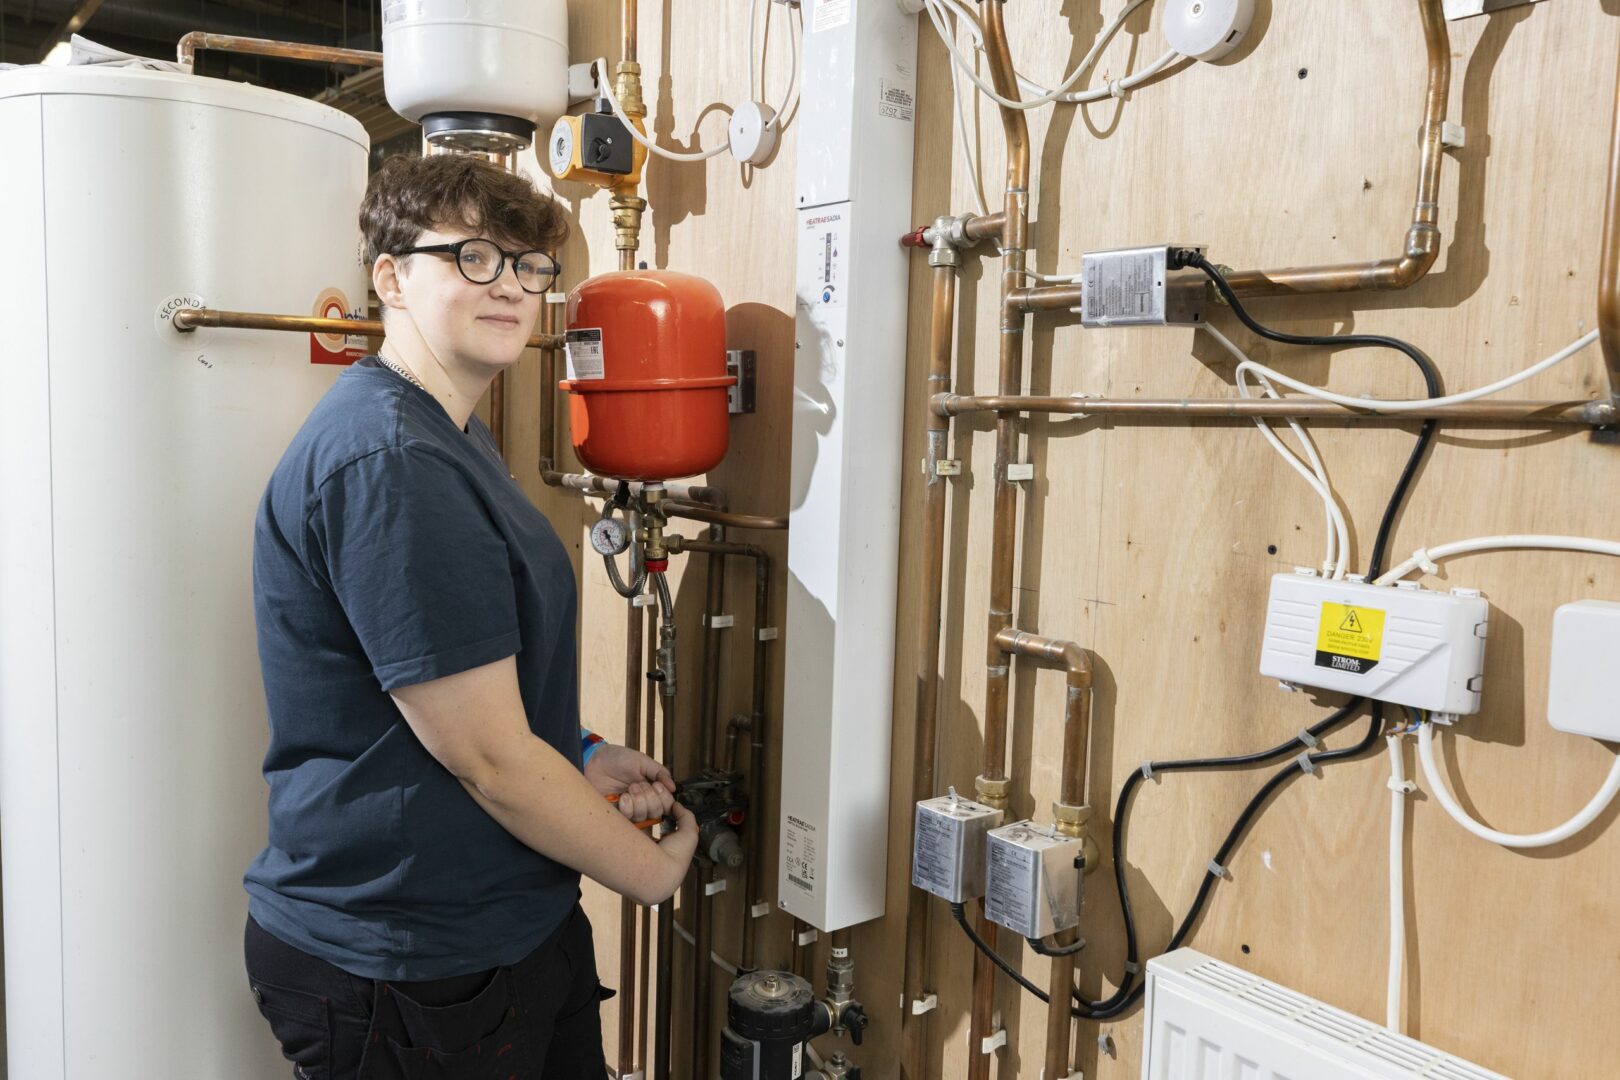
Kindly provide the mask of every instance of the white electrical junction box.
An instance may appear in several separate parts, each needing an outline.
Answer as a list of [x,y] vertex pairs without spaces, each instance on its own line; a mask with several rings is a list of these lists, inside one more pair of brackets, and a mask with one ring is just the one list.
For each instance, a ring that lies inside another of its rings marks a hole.
[[1613,667],[1616,656],[1620,656],[1620,603],[1600,600],[1584,600],[1562,605],[1554,613],[1549,674],[1548,720],[1553,729],[1603,740],[1620,742],[1620,708],[1616,701]]
[[1466,715],[1479,711],[1489,606],[1475,590],[1457,590],[1447,593],[1426,590],[1411,582],[1392,587],[1319,577],[1309,570],[1273,576],[1259,671],[1292,687],[1305,686],[1340,692],[1444,714]]

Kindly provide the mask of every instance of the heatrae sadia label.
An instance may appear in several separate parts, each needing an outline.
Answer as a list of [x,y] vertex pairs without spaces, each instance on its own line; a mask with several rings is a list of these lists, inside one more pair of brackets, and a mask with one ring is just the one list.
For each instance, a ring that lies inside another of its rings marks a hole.
[[1385,610],[1328,602],[1321,605],[1316,643],[1315,666],[1355,674],[1364,674],[1376,667],[1380,659],[1385,618]]

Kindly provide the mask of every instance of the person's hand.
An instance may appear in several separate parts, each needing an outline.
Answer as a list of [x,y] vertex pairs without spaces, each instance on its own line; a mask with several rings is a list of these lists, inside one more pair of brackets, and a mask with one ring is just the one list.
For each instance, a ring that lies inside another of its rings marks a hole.
[[699,834],[699,827],[693,814],[681,803],[673,801],[670,813],[677,825],[673,833],[666,828],[657,842],[658,851],[668,859],[666,867],[668,874],[660,883],[658,904],[668,899],[682,885],[697,849]]
[[673,805],[675,784],[667,769],[643,753],[618,745],[603,743],[598,746],[584,767],[584,777],[603,796],[616,795],[618,808],[632,823],[661,818],[669,814]]

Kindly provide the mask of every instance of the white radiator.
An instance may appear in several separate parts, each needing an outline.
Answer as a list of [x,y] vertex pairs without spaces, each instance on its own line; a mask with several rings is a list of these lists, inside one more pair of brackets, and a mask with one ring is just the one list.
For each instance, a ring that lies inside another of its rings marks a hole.
[[1146,992],[1146,1048],[1141,1080],[1503,1080],[1507,1078],[1185,947],[1149,962]]

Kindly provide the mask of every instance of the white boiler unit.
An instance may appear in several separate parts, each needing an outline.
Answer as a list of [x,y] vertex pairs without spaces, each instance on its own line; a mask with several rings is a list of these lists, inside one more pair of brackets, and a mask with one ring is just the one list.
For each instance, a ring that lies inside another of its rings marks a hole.
[[0,199],[9,221],[0,279],[0,807],[9,1069],[16,1080],[150,1080],[184,1077],[283,1078],[288,1071],[247,989],[240,948],[246,905],[240,874],[265,840],[265,791],[258,771],[267,736],[251,609],[250,557],[255,506],[278,456],[337,372],[331,347],[304,334],[206,329],[180,336],[167,319],[181,305],[287,313],[352,311],[367,295],[357,256],[356,212],[366,178],[368,138],[354,119],[309,101],[226,81],[133,70],[30,68],[0,74]]

